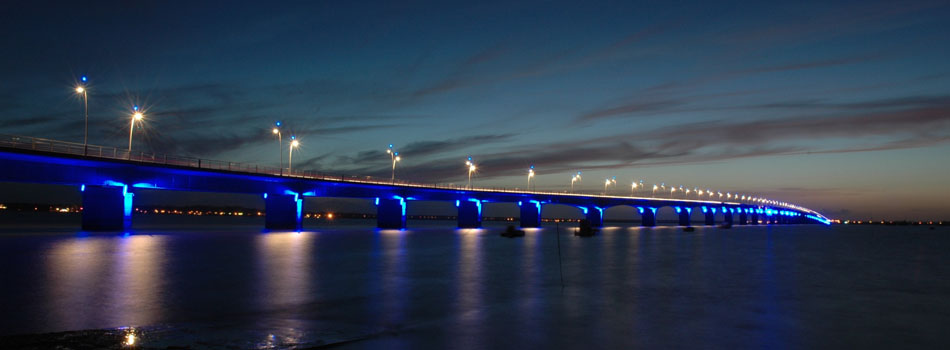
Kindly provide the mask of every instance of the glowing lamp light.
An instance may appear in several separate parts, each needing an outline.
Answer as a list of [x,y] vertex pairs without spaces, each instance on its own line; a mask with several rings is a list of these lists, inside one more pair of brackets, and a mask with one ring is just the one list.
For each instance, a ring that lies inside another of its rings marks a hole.
[[83,75],[84,76],[81,76],[80,80],[83,82],[87,82],[88,80],[87,76]]
[[143,119],[143,114],[140,112],[135,112],[133,116],[135,120],[139,120]]

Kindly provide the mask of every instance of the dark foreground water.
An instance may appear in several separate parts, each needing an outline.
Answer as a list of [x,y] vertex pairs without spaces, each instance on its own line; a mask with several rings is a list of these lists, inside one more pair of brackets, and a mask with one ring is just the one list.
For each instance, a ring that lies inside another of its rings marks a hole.
[[[428,224],[405,231],[375,230],[369,220],[363,226],[322,224],[312,231],[262,233],[256,221],[240,226],[139,230],[130,235],[82,234],[70,229],[4,229],[0,239],[0,348],[30,348],[119,346],[125,332],[136,333],[136,348],[283,349],[338,344],[341,349],[449,348],[468,349],[579,348],[733,349],[738,348],[947,348],[950,344],[950,232],[919,227],[833,227],[813,226],[702,228],[688,234],[676,228],[611,227],[592,238],[574,237],[563,226],[558,236],[553,226],[528,231],[525,238],[499,238],[500,227],[469,231],[447,228],[451,223]],[[23,336],[29,334],[97,329],[102,331]]]

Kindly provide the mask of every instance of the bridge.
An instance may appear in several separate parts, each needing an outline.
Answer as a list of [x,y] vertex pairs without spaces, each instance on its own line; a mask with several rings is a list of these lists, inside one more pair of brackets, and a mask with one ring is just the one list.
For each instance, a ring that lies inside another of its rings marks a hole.
[[452,201],[458,209],[458,228],[481,228],[483,202],[517,203],[520,208],[520,227],[540,227],[542,205],[559,204],[577,207],[595,227],[603,227],[603,210],[616,206],[631,206],[640,213],[642,226],[655,226],[657,209],[670,206],[677,214],[680,226],[690,226],[692,211],[702,211],[705,225],[715,225],[718,212],[724,225],[829,223],[827,218],[810,209],[784,203],[772,204],[691,199],[657,198],[569,193],[498,188],[478,188],[375,179],[370,177],[330,175],[309,171],[294,171],[248,164],[142,152],[130,152],[123,149],[20,136],[0,135],[0,182],[11,182],[74,185],[82,192],[82,229],[94,231],[118,231],[130,229],[135,191],[141,189],[258,194],[265,203],[265,228],[270,229],[302,230],[302,210],[304,198],[311,197],[361,198],[374,201],[377,208],[378,228],[406,229],[406,201]]

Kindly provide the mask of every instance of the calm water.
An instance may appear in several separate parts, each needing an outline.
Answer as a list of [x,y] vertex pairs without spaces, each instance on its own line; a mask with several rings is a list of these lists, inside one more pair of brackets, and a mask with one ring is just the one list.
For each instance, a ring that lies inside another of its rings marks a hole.
[[950,345],[950,231],[923,227],[736,227],[730,230],[700,227],[690,234],[675,228],[612,227],[591,238],[574,237],[562,226],[560,237],[553,226],[528,231],[525,238],[499,238],[500,226],[479,230],[450,230],[451,223],[409,223],[417,227],[406,231],[374,230],[370,220],[361,226],[323,224],[308,232],[261,232],[256,220],[234,225],[160,229],[141,228],[131,235],[84,235],[70,229],[3,229],[0,234],[0,335],[53,332],[135,326],[141,347],[190,346],[194,348],[300,348],[354,340],[341,348],[635,348],[945,348]]

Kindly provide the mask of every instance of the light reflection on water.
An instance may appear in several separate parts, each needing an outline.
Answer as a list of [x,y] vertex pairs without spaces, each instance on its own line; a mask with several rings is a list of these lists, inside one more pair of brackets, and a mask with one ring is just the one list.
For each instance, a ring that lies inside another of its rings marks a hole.
[[163,277],[160,270],[164,267],[164,243],[168,237],[156,236],[99,237],[93,236],[62,240],[53,243],[48,252],[46,282],[42,284],[46,291],[50,316],[49,324],[61,329],[81,329],[92,321],[122,325],[152,324],[162,318],[160,303],[163,291]]
[[296,348],[357,339],[343,348],[522,348],[555,347],[578,348],[683,347],[692,348],[779,347],[806,348],[829,344],[885,348],[902,344],[929,345],[950,341],[940,326],[950,321],[945,253],[950,247],[950,239],[929,231],[901,234],[818,227],[737,227],[730,230],[699,227],[689,234],[675,227],[607,227],[596,237],[580,238],[562,225],[560,239],[564,281],[562,290],[555,228],[527,229],[524,238],[499,238],[500,228],[454,230],[434,227],[409,230],[382,230],[348,227],[306,232],[189,232],[122,235],[0,235],[1,280],[7,281],[0,292],[0,328],[4,335],[135,326],[137,345],[157,341],[148,328],[160,325],[181,331],[164,333],[163,345],[185,345],[200,341],[240,348]]
[[487,234],[484,229],[458,229],[457,236],[459,241],[458,246],[457,279],[455,283],[457,299],[454,315],[458,326],[453,330],[458,333],[455,337],[464,340],[459,342],[459,347],[476,349],[483,348],[479,334],[483,332],[481,328],[486,315],[482,304],[484,283],[482,279],[483,271],[482,251],[480,246],[483,240],[483,236]]
[[112,322],[133,325],[147,325],[156,323],[163,318],[161,303],[164,293],[164,278],[162,270],[166,265],[165,260],[167,236],[131,236],[119,238],[116,244],[117,251],[113,265],[116,269],[110,288],[112,292],[110,299],[117,304]]
[[257,240],[254,245],[258,248],[257,256],[254,260],[257,264],[257,272],[260,289],[256,293],[256,298],[260,308],[264,310],[281,310],[287,308],[292,308],[307,301],[313,291],[312,282],[314,278],[314,272],[320,270],[316,262],[311,259],[311,254],[319,240],[319,234],[311,232],[272,232],[256,236]]
[[406,321],[405,306],[409,285],[407,266],[406,235],[411,233],[404,230],[380,230],[376,237],[381,240],[382,267],[378,269],[381,273],[375,275],[384,281],[380,287],[382,295],[381,320],[384,325],[390,327],[398,327]]

